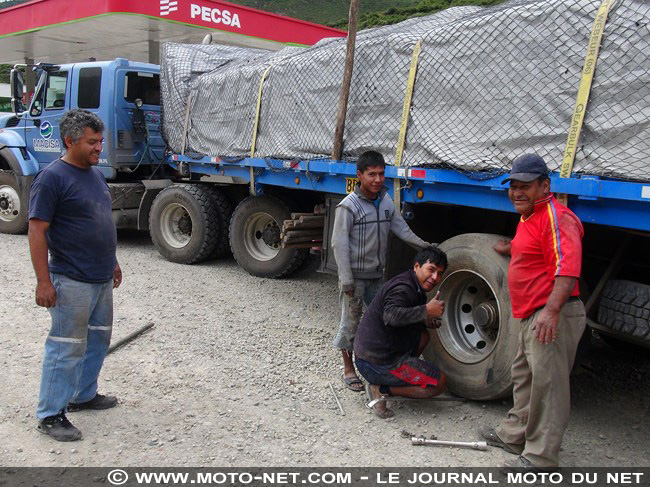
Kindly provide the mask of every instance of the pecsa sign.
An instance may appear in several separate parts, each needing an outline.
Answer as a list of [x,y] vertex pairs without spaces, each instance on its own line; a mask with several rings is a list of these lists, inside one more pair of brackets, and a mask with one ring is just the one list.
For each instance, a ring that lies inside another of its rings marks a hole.
[[239,17],[237,13],[233,13],[225,9],[213,8],[191,4],[191,18],[194,19],[198,17],[205,22],[208,22],[217,24],[221,23],[228,26],[241,28]]

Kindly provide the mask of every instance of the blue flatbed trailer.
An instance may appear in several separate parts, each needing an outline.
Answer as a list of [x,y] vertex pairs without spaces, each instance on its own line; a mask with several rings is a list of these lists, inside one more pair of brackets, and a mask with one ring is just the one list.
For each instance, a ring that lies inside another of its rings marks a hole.
[[[350,190],[350,179],[356,178],[356,165],[329,159],[302,161],[289,161],[273,159],[248,158],[237,161],[229,161],[207,156],[197,159],[180,155],[170,155],[166,161],[177,170],[179,163],[185,163],[191,173],[232,176],[250,183],[250,168],[254,170],[255,194],[263,194],[265,186],[345,195]],[[386,185],[394,200],[394,180],[399,180],[402,188],[401,201],[410,204],[433,203],[466,206],[515,213],[509,198],[506,185],[501,184],[506,175],[494,176],[487,173],[464,173],[448,169],[434,169],[418,167],[398,167],[388,165],[386,169]],[[569,178],[562,178],[556,173],[551,173],[551,186],[554,192],[568,194],[570,208],[583,222],[641,231],[650,231],[650,182],[644,183],[605,179],[590,175],[581,175]]]

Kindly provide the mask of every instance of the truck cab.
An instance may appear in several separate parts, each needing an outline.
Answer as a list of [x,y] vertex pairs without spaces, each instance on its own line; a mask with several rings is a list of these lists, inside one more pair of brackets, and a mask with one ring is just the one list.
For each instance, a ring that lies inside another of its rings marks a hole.
[[0,120],[0,233],[21,233],[26,230],[28,193],[31,181],[38,171],[63,154],[64,149],[59,130],[60,120],[65,112],[74,108],[82,108],[95,113],[105,122],[104,143],[98,167],[108,181],[133,181],[149,175],[163,163],[164,144],[160,132],[160,79],[158,65],[134,62],[119,58],[112,61],[79,63],[58,65],[44,64],[24,67],[36,71],[38,81],[29,107],[22,106],[20,96],[23,90],[20,68],[13,68],[11,79],[15,115]]

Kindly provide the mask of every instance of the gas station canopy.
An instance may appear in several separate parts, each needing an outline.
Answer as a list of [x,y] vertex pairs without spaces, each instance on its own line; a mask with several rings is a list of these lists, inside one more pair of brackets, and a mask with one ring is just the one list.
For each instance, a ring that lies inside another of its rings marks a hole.
[[27,60],[60,63],[94,60],[107,60],[121,57],[136,61],[159,63],[159,46],[161,42],[200,43],[208,33],[214,43],[278,50],[287,45],[311,45],[323,38],[346,36],[345,31],[221,1],[202,0],[34,0],[29,2],[0,10],[0,63],[7,64],[23,63]]

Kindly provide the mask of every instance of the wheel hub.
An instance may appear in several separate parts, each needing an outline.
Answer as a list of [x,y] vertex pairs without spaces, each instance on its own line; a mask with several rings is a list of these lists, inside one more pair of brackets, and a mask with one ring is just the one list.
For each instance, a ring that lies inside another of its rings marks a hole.
[[165,207],[161,213],[160,219],[161,235],[167,245],[176,249],[180,249],[186,246],[191,241],[192,235],[192,222],[191,217],[185,207],[178,203],[171,203]]
[[443,319],[443,325],[437,332],[438,336],[443,347],[458,361],[469,364],[478,362],[490,354],[495,347],[499,329],[499,307],[494,290],[482,276],[471,270],[458,270],[445,277],[439,288],[442,298],[446,303]]
[[497,320],[498,314],[496,307],[496,303],[487,302],[483,302],[475,309],[474,314],[474,321],[476,325],[486,330],[495,328],[498,324]]
[[10,186],[4,185],[0,187],[0,219],[4,221],[9,222],[16,220],[20,213],[20,201],[19,196],[15,189]]
[[266,225],[262,232],[262,238],[265,243],[270,246],[274,247],[279,245],[280,241],[280,235],[281,233],[279,228],[275,222]]
[[246,222],[243,230],[244,242],[247,251],[251,257],[259,261],[269,261],[276,257],[281,250],[280,227],[274,218],[269,214],[261,211],[251,215]]
[[188,216],[190,215],[184,215],[179,219],[178,224],[178,228],[180,232],[186,235],[191,235],[192,226],[192,222],[190,217]]

